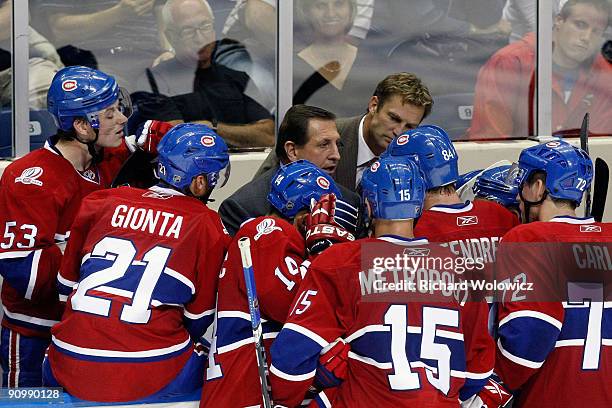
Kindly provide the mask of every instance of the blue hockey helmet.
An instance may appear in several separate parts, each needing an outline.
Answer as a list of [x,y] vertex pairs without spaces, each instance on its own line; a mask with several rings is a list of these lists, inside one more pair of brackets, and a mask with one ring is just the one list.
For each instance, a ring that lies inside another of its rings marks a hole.
[[157,174],[160,179],[179,190],[183,191],[189,187],[194,177],[201,175],[206,175],[209,188],[222,187],[228,181],[230,170],[228,148],[223,139],[207,126],[199,124],[185,123],[174,126],[160,141],[157,148],[158,152]]
[[402,220],[418,218],[421,214],[426,190],[425,183],[418,165],[412,160],[404,156],[387,156],[381,158],[364,171],[360,186],[362,198],[371,213],[370,217],[375,219]]
[[506,207],[518,207],[519,204],[517,199],[518,191],[518,186],[512,182],[508,182],[511,165],[503,165],[484,170],[476,179],[473,189],[474,194],[478,197],[496,202]]
[[324,194],[334,193],[340,199],[342,196],[333,179],[312,163],[306,160],[299,160],[279,167],[272,179],[270,191],[268,195],[268,200],[272,206],[278,210],[284,217],[289,219],[294,218],[297,213],[302,210],[310,207],[311,199],[317,200]]
[[85,117],[94,129],[99,128],[99,121],[98,112],[112,105],[119,99],[119,109],[128,119],[132,111],[131,101],[128,93],[119,86],[113,77],[102,72],[88,67],[80,66],[71,66],[62,69],[55,74],[47,94],[47,102],[48,110],[54,118],[57,126],[61,129],[67,131],[73,128],[74,119]]
[[462,174],[459,175],[455,184],[455,186],[458,190],[460,188],[475,177],[479,175],[483,170],[484,169],[476,169],[478,170],[473,170],[466,173]]
[[517,168],[510,170],[514,184],[520,189],[534,171],[542,171],[546,173],[546,188],[549,195],[554,198],[570,200],[579,205],[585,190],[590,186],[593,176],[593,165],[589,156],[582,150],[562,140],[544,143],[524,149],[520,155]]
[[419,166],[425,179],[427,190],[457,182],[458,176],[458,155],[449,136],[442,128],[432,125],[423,125],[404,133],[396,138],[392,141],[383,155],[400,156],[407,156],[414,160]]

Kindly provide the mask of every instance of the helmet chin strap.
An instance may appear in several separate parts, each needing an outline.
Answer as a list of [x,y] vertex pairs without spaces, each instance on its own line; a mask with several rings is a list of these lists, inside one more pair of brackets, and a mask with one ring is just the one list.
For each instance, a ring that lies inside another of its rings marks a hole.
[[92,164],[97,164],[101,162],[103,158],[103,154],[102,154],[95,150],[95,145],[98,140],[99,136],[99,129],[92,128],[95,134],[95,138],[91,141],[87,141],[82,139],[77,133],[75,136],[75,138],[78,142],[86,145],[89,153],[92,157]]
[[522,188],[519,188],[519,195],[524,204],[525,211],[521,214],[523,223],[529,223],[533,221],[530,218],[530,211],[531,207],[533,207],[541,205],[548,195],[548,191],[545,190],[543,194],[541,199],[537,201],[530,201],[524,198],[522,191]]

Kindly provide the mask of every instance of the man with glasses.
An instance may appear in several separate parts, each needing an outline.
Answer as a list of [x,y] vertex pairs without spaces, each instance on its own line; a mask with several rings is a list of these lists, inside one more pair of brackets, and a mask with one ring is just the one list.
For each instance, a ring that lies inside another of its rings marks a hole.
[[[576,136],[584,114],[589,111],[591,120],[590,129],[592,133],[603,135],[612,133],[612,65],[599,54],[610,19],[610,3],[606,0],[567,0],[556,17],[553,30],[552,131],[556,133],[561,131]],[[470,139],[522,137],[534,134],[533,102],[536,83],[534,73],[536,33],[529,33],[521,40],[511,44],[497,52],[480,70],[475,90],[474,115],[468,134]]]
[[250,79],[246,73],[228,68],[218,63],[220,54],[231,54],[238,58],[249,58],[241,45],[229,40],[216,40],[214,28],[214,17],[209,4],[204,0],[168,0],[162,9],[162,17],[165,29],[165,34],[174,51],[174,57],[161,63],[140,78],[137,89],[150,91],[164,95],[170,98],[161,98],[161,106],[144,119],[155,119],[168,121],[172,123],[191,122],[207,124],[219,133],[229,145],[237,147],[270,146],[274,145],[274,124],[270,112],[257,102],[258,96],[252,98],[244,92]]

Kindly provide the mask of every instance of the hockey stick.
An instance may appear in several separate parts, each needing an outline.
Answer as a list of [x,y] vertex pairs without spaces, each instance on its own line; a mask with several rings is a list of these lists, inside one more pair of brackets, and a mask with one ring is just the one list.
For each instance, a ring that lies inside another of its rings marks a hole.
[[600,158],[595,159],[595,179],[593,191],[593,200],[591,214],[597,222],[601,222],[602,220],[606,202],[609,179],[609,168],[606,162]]
[[259,309],[253,268],[250,250],[250,240],[247,236],[239,239],[238,245],[240,250],[246,287],[254,341],[262,394],[264,408],[271,408],[272,404],[268,389],[268,382],[267,378],[268,372],[263,341],[261,318]]
[[[584,116],[581,127],[580,132],[580,143],[581,149],[589,155],[588,142],[588,136],[589,130],[588,132],[589,122],[589,113],[587,112]],[[591,213],[591,189],[590,184],[586,191],[585,217],[589,217]]]

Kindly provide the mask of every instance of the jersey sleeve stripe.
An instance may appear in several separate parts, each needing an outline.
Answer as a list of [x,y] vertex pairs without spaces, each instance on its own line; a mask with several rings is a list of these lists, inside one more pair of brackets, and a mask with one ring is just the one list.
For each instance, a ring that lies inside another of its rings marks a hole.
[[534,369],[538,369],[542,366],[544,362],[535,362],[515,356],[504,349],[501,343],[501,340],[498,340],[497,344],[500,351],[504,357],[513,362],[519,365],[530,368]]
[[322,391],[320,392],[319,392],[315,398],[315,400],[319,400],[316,402],[320,401],[320,404],[318,405],[321,405],[326,408],[330,408],[332,407],[331,403],[328,398],[326,394]]
[[534,311],[524,310],[510,313],[499,322],[499,326],[500,328],[505,324],[516,318],[528,317],[537,319],[542,320],[554,326],[560,331],[562,327],[562,323],[558,320],[544,313]]
[[56,233],[54,235],[54,239],[56,243],[59,243],[67,241],[70,235],[70,231],[68,231],[64,234]]
[[58,278],[58,282],[67,287],[70,287],[71,289],[78,284],[76,283],[78,282],[71,281],[63,277],[60,272],[58,275],[57,280]]
[[208,310],[198,314],[193,314],[189,312],[185,309],[184,312],[184,316],[189,319],[194,320],[199,319],[206,316],[214,314],[215,310],[215,309]]
[[32,249],[27,251],[11,251],[0,253],[0,259],[6,259],[23,258],[27,257],[32,253]]
[[380,369],[391,369],[392,367],[392,363],[388,362],[382,363],[375,360],[371,358],[362,356],[355,353],[349,350],[348,357],[366,364],[371,365]]
[[329,343],[324,339],[320,336],[312,331],[296,324],[292,323],[286,323],[282,328],[294,331],[303,335],[314,341],[322,347],[326,347]]
[[18,313],[13,313],[8,311],[3,304],[3,310],[5,315],[9,318],[22,321],[40,326],[51,327],[60,322],[58,321],[50,320],[46,319],[38,318]]
[[175,271],[168,267],[167,267],[165,268],[164,269],[164,273],[176,279],[184,284],[190,288],[192,296],[194,293],[195,295],[195,287],[194,285],[188,278],[176,271]]
[[40,259],[42,253],[42,249],[39,249],[34,252],[30,273],[27,289],[25,295],[25,299],[31,300],[33,291],[35,286],[38,274],[38,267]]
[[76,354],[91,356],[113,358],[143,358],[160,356],[173,353],[182,350],[192,343],[190,337],[182,343],[163,348],[138,351],[126,351],[110,350],[87,348],[78,346],[61,341],[54,336],[52,336],[52,341],[58,348],[66,350]]
[[316,370],[314,370],[308,373],[299,375],[294,375],[288,374],[278,369],[274,365],[270,365],[270,372],[276,376],[280,378],[288,381],[297,382],[305,381],[310,379],[314,377]]
[[356,338],[360,337],[369,332],[390,332],[390,326],[380,325],[368,325],[356,331],[350,335],[345,338],[345,342],[349,343],[356,339]]
[[493,370],[490,370],[490,371],[483,373],[465,372],[465,377],[466,379],[477,380],[482,380],[487,379],[493,374]]

